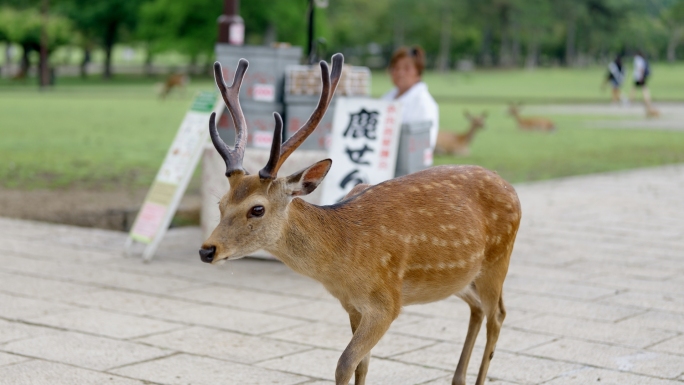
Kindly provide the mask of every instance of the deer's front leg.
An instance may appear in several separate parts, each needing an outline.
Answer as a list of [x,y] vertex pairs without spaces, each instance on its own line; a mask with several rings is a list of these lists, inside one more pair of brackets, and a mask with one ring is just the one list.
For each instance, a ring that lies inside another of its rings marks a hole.
[[[365,385],[365,380],[369,365],[370,357],[370,352],[368,352],[361,361],[358,365],[355,370],[355,385]],[[349,311],[350,322],[353,335],[356,331],[361,321],[361,313],[353,309]]]
[[362,381],[365,381],[365,374],[368,368],[368,361],[366,361],[365,369],[362,364],[360,369],[357,369],[370,353],[370,351],[382,337],[389,328],[392,322],[398,314],[398,311],[393,311],[394,306],[390,306],[386,308],[378,307],[366,313],[361,314],[361,318],[355,331],[351,341],[343,353],[338,362],[336,372],[336,385],[347,385],[355,371],[357,372],[357,379],[359,379],[359,375],[362,371],[364,376],[360,376]]

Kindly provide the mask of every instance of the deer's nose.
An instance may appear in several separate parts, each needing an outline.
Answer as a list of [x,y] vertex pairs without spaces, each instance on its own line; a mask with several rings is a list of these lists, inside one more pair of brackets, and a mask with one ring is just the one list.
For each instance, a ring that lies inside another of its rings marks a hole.
[[201,248],[199,251],[200,256],[202,261],[206,263],[211,263],[213,260],[215,255],[216,247],[212,246],[208,248]]

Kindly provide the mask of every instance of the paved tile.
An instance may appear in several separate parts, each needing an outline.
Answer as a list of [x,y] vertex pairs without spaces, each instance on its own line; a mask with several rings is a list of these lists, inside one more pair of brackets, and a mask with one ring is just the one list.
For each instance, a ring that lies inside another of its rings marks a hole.
[[325,301],[309,301],[309,302],[302,304],[274,310],[273,313],[287,316],[295,318],[299,318],[314,321],[333,323],[341,325],[349,325],[349,316],[339,302]]
[[[317,349],[259,363],[258,366],[268,368],[292,372],[316,378],[332,380],[334,379],[336,365],[341,353],[329,350]],[[417,384],[441,377],[446,373],[442,370],[432,369],[414,365],[410,365],[378,358],[373,358],[371,361],[367,377],[367,384],[378,384],[396,385],[405,384]]]
[[0,285],[0,291],[11,294],[17,294],[23,296],[44,299],[58,299],[100,290],[95,287],[52,280],[18,274],[0,273],[0,281],[3,285]]
[[77,304],[94,308],[138,315],[147,315],[166,312],[186,307],[194,306],[194,303],[163,298],[153,295],[143,294],[107,289],[104,289],[90,293],[73,296],[67,299],[69,303]]
[[508,326],[533,332],[546,333],[557,336],[568,336],[593,341],[639,348],[643,348],[675,336],[676,332],[635,326],[628,324],[610,323],[552,315],[544,315],[531,320],[509,324]]
[[684,366],[684,356],[677,356],[670,354],[635,349],[567,339],[563,339],[549,344],[527,350],[525,354],[579,363],[594,366],[646,375],[656,377],[674,379],[682,373]]
[[[30,358],[25,357],[17,355],[1,352],[0,353],[0,367],[2,366],[14,364],[30,360]],[[1,379],[0,382],[2,381]]]
[[613,385],[681,385],[681,383],[676,381],[659,379],[650,377],[603,369],[585,367],[576,371],[562,375],[548,382],[545,382],[544,385],[583,385],[590,384]]
[[621,293],[601,301],[608,304],[617,304],[635,306],[650,309],[679,313],[684,313],[684,292],[641,292],[629,292]]
[[224,308],[222,307],[201,305],[182,309],[157,315],[160,318],[191,324],[208,326],[226,330],[255,335],[263,334],[304,324],[306,322],[284,317],[255,312]]
[[296,304],[304,303],[304,299],[287,296],[258,292],[251,290],[241,289],[225,286],[211,285],[201,287],[172,293],[173,296],[185,299],[190,300],[196,303],[204,303],[215,304],[255,311],[263,311],[292,306]]
[[201,327],[191,327],[184,329],[156,335],[136,340],[144,343],[160,347],[198,355],[208,355],[217,358],[240,363],[251,363],[307,350],[312,348],[304,345],[280,341],[267,338],[245,335]]
[[628,325],[634,328],[649,328],[676,331],[684,334],[684,313],[675,313],[652,310],[620,322],[619,325]]
[[[343,325],[320,323],[312,323],[266,335],[270,338],[308,345],[311,346],[330,349],[341,353],[349,343],[352,337],[351,329],[349,325]],[[431,345],[433,341],[396,334],[393,334],[390,330],[372,350],[372,355],[378,357],[387,357]]]
[[274,384],[298,384],[305,381],[307,377],[250,366],[231,363],[209,358],[181,354],[166,358],[129,366],[113,370],[114,373],[129,377],[172,385],[184,385],[188,384],[197,385],[235,384],[253,385]]
[[38,317],[29,319],[33,323],[62,328],[74,331],[83,332],[124,339],[133,338],[180,328],[182,325],[159,320],[120,314],[94,309],[84,309]]
[[[642,313],[646,310],[641,308],[592,302],[554,298],[540,295],[522,294],[512,296],[508,296],[506,302],[507,310],[519,309],[574,317],[613,322]],[[507,319],[506,324],[512,321]]]
[[0,346],[0,350],[23,355],[72,365],[90,369],[103,370],[167,355],[171,353],[170,351],[134,343],[69,332],[60,332],[60,333],[42,336],[13,342]]
[[650,346],[648,350],[670,353],[676,354],[684,356],[684,335],[680,335],[680,336],[673,338],[652,346]]
[[57,332],[55,329],[41,327],[25,324],[25,323],[0,320],[0,344],[8,342],[45,334],[49,334]]
[[23,320],[38,316],[50,314],[68,312],[79,308],[63,304],[60,304],[50,301],[27,298],[0,293],[0,318]]
[[143,382],[136,380],[124,378],[116,375],[77,368],[71,366],[38,360],[32,360],[14,365],[0,367],[0,384],[5,385],[72,385],[76,384],[81,385],[143,385]]

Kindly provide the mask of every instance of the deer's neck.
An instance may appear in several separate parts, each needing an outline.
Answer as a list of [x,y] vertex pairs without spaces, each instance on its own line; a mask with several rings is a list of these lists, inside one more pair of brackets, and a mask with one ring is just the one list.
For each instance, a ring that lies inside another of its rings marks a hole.
[[474,125],[470,127],[466,134],[466,142],[469,143],[471,142],[477,130],[477,129]]
[[348,247],[344,233],[349,230],[349,225],[338,211],[340,210],[332,207],[321,207],[310,204],[300,199],[295,199],[289,204],[287,224],[274,249],[270,251],[293,270],[318,280],[324,280],[327,275],[334,274],[332,265],[338,253]]

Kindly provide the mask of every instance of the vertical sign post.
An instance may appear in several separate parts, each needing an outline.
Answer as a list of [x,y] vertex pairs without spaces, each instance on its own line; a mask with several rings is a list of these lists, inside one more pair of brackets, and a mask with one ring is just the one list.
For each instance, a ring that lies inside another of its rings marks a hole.
[[126,242],[125,249],[128,253],[134,241],[146,245],[143,254],[144,261],[151,260],[173,217],[200,158],[205,145],[209,139],[208,120],[211,112],[216,112],[220,116],[223,111],[224,106],[217,94],[213,92],[201,92],[194,100],[190,109],[186,114],[148,193],[132,227]]
[[362,98],[338,98],[335,109],[329,154],[333,160],[333,164],[323,183],[323,191],[321,204],[327,205],[337,203],[355,186],[361,183],[376,184],[394,177],[399,140],[401,119],[401,106],[399,102],[395,102]]

